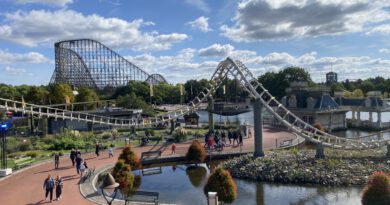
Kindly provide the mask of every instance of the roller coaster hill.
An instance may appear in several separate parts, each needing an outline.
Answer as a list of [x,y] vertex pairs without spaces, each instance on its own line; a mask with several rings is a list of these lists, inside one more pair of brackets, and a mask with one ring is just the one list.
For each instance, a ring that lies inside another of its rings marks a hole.
[[[354,150],[360,150],[377,148],[386,146],[389,148],[390,139],[381,138],[379,134],[373,134],[351,138],[340,137],[328,133],[316,128],[298,117],[277,100],[254,76],[250,70],[242,63],[227,57],[226,59],[219,63],[208,84],[192,101],[178,109],[157,115],[149,120],[135,121],[132,119],[104,116],[72,111],[17,101],[8,99],[0,98],[0,109],[16,112],[21,112],[28,115],[33,115],[42,118],[51,118],[55,120],[60,119],[87,123],[95,125],[106,125],[111,127],[124,128],[140,127],[151,126],[171,121],[181,117],[186,114],[194,112],[200,108],[200,105],[207,101],[223,83],[225,78],[232,75],[250,95],[254,100],[255,137],[262,134],[256,133],[256,122],[260,122],[258,114],[265,110],[272,114],[274,118],[282,124],[292,132],[315,144],[335,149]],[[93,74],[91,72],[89,86],[100,86],[105,85],[102,80],[100,84],[93,84],[92,78]]]
[[140,81],[155,85],[163,82],[167,82],[165,78],[159,74],[149,74],[100,42],[89,39],[78,39],[74,40],[68,40],[55,43],[55,69],[50,81],[50,84],[66,83],[74,87],[86,87],[98,90],[108,89],[126,85],[130,81]]

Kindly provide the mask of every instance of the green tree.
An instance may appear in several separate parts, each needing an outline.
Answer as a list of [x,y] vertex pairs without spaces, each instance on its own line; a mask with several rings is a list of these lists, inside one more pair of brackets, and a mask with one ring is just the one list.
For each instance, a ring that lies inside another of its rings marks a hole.
[[44,104],[48,103],[48,100],[49,92],[45,87],[41,86],[32,86],[27,93],[24,98],[26,102],[34,104]]
[[3,98],[14,100],[20,99],[18,98],[21,97],[18,92],[16,88],[10,85],[2,84],[0,84],[0,88],[1,92],[0,93],[0,97]]
[[186,94],[186,98],[187,102],[192,100],[195,99],[196,96],[208,86],[209,81],[205,79],[200,79],[202,80],[188,80],[184,85],[185,92]]
[[149,115],[154,115],[154,111],[152,107],[148,104],[146,103],[142,97],[136,96],[136,94],[134,93],[130,93],[129,95],[123,96],[119,96],[116,101],[118,106],[130,109],[143,109],[143,113]]
[[[82,87],[78,89],[78,95],[76,95],[75,100],[77,102],[89,102],[98,101],[99,99],[99,98],[95,91],[91,89],[84,87]],[[92,103],[87,105],[87,108],[90,110],[96,109],[96,103]],[[84,109],[84,105],[76,105],[75,108],[77,110],[82,110]]]
[[69,98],[70,103],[74,102],[74,95],[70,85],[63,83],[59,83],[61,84],[57,84],[51,85],[49,87],[49,100],[51,104],[61,104],[66,103],[66,98]]
[[289,87],[291,82],[296,82],[305,81],[309,83],[309,85],[313,85],[314,84],[312,80],[311,79],[310,74],[302,68],[298,67],[287,67],[276,74],[271,72],[272,73],[266,73],[258,78],[259,82],[263,84],[265,88],[269,90],[271,94],[278,98],[281,98],[286,95],[285,89]]

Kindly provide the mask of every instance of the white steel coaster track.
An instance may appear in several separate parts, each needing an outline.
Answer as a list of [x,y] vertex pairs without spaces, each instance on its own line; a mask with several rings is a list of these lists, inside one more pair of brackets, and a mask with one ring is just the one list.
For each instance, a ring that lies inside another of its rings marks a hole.
[[[208,86],[192,101],[187,105],[173,111],[157,116],[151,121],[139,123],[131,119],[107,117],[60,109],[44,106],[29,104],[23,102],[0,98],[0,109],[10,110],[27,114],[35,115],[39,117],[51,117],[55,119],[66,119],[92,123],[110,125],[120,127],[149,126],[159,124],[176,119],[188,113],[198,109],[202,102],[206,101],[207,97],[211,96],[220,85],[229,73],[235,77],[254,98],[259,98],[263,106],[280,122],[293,132],[303,137],[307,140],[316,144],[320,143],[325,146],[337,149],[355,150],[370,149],[377,148],[389,144],[390,140],[381,139],[375,135],[371,134],[366,136],[362,136],[355,139],[339,137],[334,135],[329,134],[316,128],[300,119],[286,108],[272,96],[254,76],[245,65],[238,61],[233,61],[230,57],[225,60],[220,62],[212,77]],[[277,105],[274,110],[270,104]]]

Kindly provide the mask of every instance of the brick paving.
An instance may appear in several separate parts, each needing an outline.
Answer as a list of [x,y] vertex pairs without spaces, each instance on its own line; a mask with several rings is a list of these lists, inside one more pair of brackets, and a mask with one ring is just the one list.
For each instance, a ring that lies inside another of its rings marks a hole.
[[[44,200],[44,195],[43,182],[49,173],[54,177],[60,175],[64,181],[64,188],[62,198],[60,201],[53,201],[53,204],[75,205],[90,204],[94,204],[94,203],[86,199],[80,194],[79,187],[79,183],[80,177],[76,174],[76,169],[72,167],[70,159],[65,158],[60,161],[60,168],[56,170],[53,162],[49,162],[26,168],[0,181],[0,204],[15,205],[25,205],[46,204],[50,204],[50,202]],[[285,131],[277,130],[268,128],[264,128],[264,135],[263,144],[265,149],[271,149],[284,140],[295,139],[295,135]],[[116,162],[118,154],[121,150],[116,150],[114,154],[114,158],[108,158],[108,152],[102,152],[99,158],[94,153],[83,154],[83,158],[87,161],[89,167],[95,167],[99,169]],[[164,156],[171,156],[170,145],[149,145],[151,146],[135,147],[134,149],[140,156],[140,152],[149,151],[161,150]],[[254,142],[253,137],[244,139],[244,146],[242,147],[242,151],[249,152],[254,150]],[[181,143],[177,145],[176,151],[177,155],[184,155],[188,149],[189,143]],[[240,147],[229,146],[224,149],[224,152],[240,152]],[[203,139],[198,140],[203,141]]]

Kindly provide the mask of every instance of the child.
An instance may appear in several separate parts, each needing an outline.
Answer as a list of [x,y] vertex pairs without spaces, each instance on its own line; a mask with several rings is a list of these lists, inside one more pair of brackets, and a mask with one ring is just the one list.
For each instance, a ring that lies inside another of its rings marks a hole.
[[114,157],[113,153],[113,149],[111,146],[108,150],[109,158],[112,157]]
[[172,151],[172,155],[177,153],[174,151],[176,150],[176,146],[174,142],[172,145],[172,149],[171,147]]

